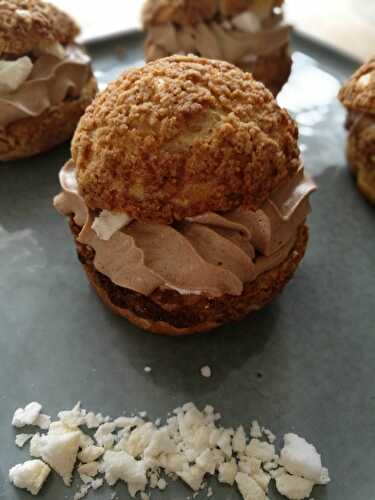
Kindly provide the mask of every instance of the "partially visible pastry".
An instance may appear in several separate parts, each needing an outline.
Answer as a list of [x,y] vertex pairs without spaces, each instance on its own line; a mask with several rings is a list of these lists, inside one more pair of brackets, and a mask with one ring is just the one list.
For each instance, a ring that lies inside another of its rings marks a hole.
[[359,190],[364,194],[371,203],[375,204],[375,57],[359,68],[342,88],[339,94],[339,98],[348,111],[346,126],[349,132],[347,147],[347,156],[350,168],[356,177]]
[[80,29],[69,16],[52,5],[39,0],[0,0],[0,160],[4,161],[35,155],[49,149],[71,137],[83,112],[95,96],[97,89],[96,81],[92,73],[90,58],[74,41]]
[[289,51],[289,42],[291,27],[283,21],[282,6],[284,0],[146,0],[143,10],[142,19],[147,35],[145,46],[145,58],[149,61],[175,54],[193,54],[204,57],[227,61],[253,74],[254,78],[263,82],[276,96],[289,77],[292,63]]
[[55,208],[69,219],[79,258],[94,289],[111,309],[142,328],[157,333],[181,335],[210,330],[228,322],[237,320],[271,302],[290,280],[305,252],[308,240],[307,217],[310,211],[309,196],[316,186],[304,171],[298,147],[298,131],[295,123],[286,111],[280,108],[270,92],[250,75],[227,63],[190,56],[173,56],[152,62],[140,69],[128,71],[97,97],[81,119],[72,143],[72,159],[60,172],[61,193],[54,200]]

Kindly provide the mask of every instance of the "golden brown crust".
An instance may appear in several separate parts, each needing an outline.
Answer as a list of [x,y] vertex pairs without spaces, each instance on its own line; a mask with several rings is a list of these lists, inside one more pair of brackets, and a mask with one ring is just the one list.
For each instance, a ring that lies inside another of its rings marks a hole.
[[291,72],[292,64],[292,59],[289,50],[289,44],[280,49],[265,56],[258,57],[255,62],[240,66],[242,70],[250,72],[256,80],[260,81],[272,92],[274,96],[278,95],[282,88],[288,80]]
[[0,129],[0,161],[6,161],[33,156],[51,149],[55,146],[71,138],[79,120],[87,107],[93,99],[97,91],[97,83],[93,76],[86,84],[82,91],[81,95],[78,99],[70,100],[66,100],[60,104],[47,110],[41,115],[36,117],[23,119],[13,123],[4,129]]
[[[223,324],[241,319],[252,311],[259,310],[274,299],[292,277],[305,252],[308,240],[308,229],[306,225],[302,225],[299,229],[296,243],[288,256],[282,264],[275,268],[260,275],[254,282],[245,284],[244,291],[240,297],[225,295],[219,298],[212,298],[202,295],[181,295],[176,292],[158,289],[151,296],[147,297],[140,294],[113,284],[109,279],[95,269],[93,263],[94,253],[91,248],[76,241],[77,252],[80,260],[84,267],[90,282],[105,304],[109,306],[113,312],[124,317],[141,328],[156,333],[179,336],[211,330]],[[76,239],[80,229],[71,220],[71,229]]]
[[348,116],[347,125],[349,131],[347,147],[347,155],[350,168],[356,177],[358,188],[366,197],[371,203],[375,204],[375,116],[368,114],[354,114],[353,112]]
[[247,10],[255,7],[255,4],[264,4],[266,1],[275,6],[281,6],[284,0],[146,0],[143,7],[142,14],[142,22],[145,28],[154,25],[169,23],[175,23],[181,25],[192,25],[212,18],[216,15],[220,15],[225,18],[231,17]]
[[72,18],[51,4],[38,0],[0,0],[0,53],[17,54],[21,54],[26,53],[46,43],[58,42],[64,45],[72,42],[79,32],[79,28]]
[[339,98],[345,107],[351,110],[360,111],[367,113],[375,114],[375,57],[368,62],[360,67],[345,84],[341,89],[339,93]]
[[104,304],[114,313],[125,318],[139,328],[156,334],[172,336],[184,336],[199,333],[207,332],[220,326],[220,324],[208,321],[194,326],[182,328],[177,328],[163,321],[156,321],[143,318],[137,315],[129,309],[122,308],[112,303],[106,289],[100,287],[97,278],[96,273],[89,265],[84,265],[85,270],[90,284],[97,293]]
[[173,56],[150,63],[142,68],[129,71],[103,91],[87,110],[79,125],[72,144],[72,154],[77,170],[80,191],[89,207],[126,212],[136,219],[166,222],[182,219],[209,211],[225,211],[241,206],[255,210],[263,204],[275,188],[286,178],[294,175],[300,164],[297,126],[288,113],[279,107],[270,92],[250,75],[228,63],[189,56]]

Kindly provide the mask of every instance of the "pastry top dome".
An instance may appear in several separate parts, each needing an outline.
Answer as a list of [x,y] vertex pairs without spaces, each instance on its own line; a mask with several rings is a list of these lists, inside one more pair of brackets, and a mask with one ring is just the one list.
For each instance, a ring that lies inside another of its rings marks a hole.
[[139,220],[170,223],[210,211],[224,212],[241,206],[253,210],[258,209],[285,179],[294,175],[300,166],[297,126],[289,114],[278,106],[272,94],[249,74],[226,62],[208,60],[194,56],[173,56],[147,64],[141,68],[128,71],[99,94],[80,121],[72,143],[72,155],[76,168],[80,192],[90,208],[124,212]]

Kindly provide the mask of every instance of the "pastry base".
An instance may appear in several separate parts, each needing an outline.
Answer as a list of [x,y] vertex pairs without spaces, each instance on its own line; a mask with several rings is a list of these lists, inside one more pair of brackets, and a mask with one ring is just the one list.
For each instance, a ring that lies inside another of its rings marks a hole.
[[[79,259],[83,265],[90,283],[104,303],[115,313],[126,318],[138,327],[151,332],[164,335],[179,336],[208,331],[218,327],[226,323],[240,320],[252,311],[259,310],[274,299],[292,277],[305,252],[308,240],[308,229],[306,225],[302,225],[299,229],[295,245],[286,259],[277,267],[260,275],[254,282],[245,284],[243,293],[239,296],[224,295],[218,298],[212,298],[202,295],[182,295],[174,291],[157,289],[151,296],[146,296],[114,284],[111,280],[96,270],[93,264],[94,252],[91,248],[76,241],[77,251]],[[76,239],[81,229],[71,221],[71,229]]]

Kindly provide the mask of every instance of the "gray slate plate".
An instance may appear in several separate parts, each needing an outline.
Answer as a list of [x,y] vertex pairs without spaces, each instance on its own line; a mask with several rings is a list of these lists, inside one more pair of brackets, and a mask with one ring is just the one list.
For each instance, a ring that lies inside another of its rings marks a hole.
[[[14,447],[15,433],[10,424],[14,409],[32,400],[40,401],[51,416],[81,400],[84,407],[116,416],[124,411],[147,410],[151,418],[163,416],[178,405],[191,400],[202,406],[209,403],[221,411],[226,425],[248,424],[255,418],[279,435],[292,430],[301,434],[316,445],[330,471],[332,484],[314,491],[314,500],[369,500],[375,497],[375,266],[374,211],[359,194],[345,166],[344,149],[344,112],[335,98],[339,85],[355,68],[355,63],[296,37],[294,74],[279,100],[293,112],[300,123],[302,149],[306,165],[318,183],[319,190],[313,198],[313,213],[310,219],[311,241],[308,253],[294,279],[274,304],[236,325],[227,326],[211,334],[176,340],[144,333],[108,312],[90,289],[77,259],[66,221],[52,209],[51,199],[59,190],[57,173],[69,155],[69,145],[63,145],[47,155],[0,167],[0,498],[5,500],[26,499],[29,495],[10,486],[6,480],[9,467],[27,458],[27,451]],[[125,67],[136,64],[143,57],[139,38],[135,37],[104,43],[93,48],[95,67],[102,82],[111,80]],[[40,498],[59,500],[73,498],[73,490],[65,489],[58,477],[48,480]],[[183,499],[190,493],[186,487],[172,485],[162,495],[155,493],[152,498]],[[214,485],[214,499],[227,500],[240,498],[234,489]],[[200,367],[207,364],[212,367],[212,379],[200,377]],[[91,498],[109,500],[110,491],[103,489],[91,494]],[[125,45],[126,52],[122,61],[113,55],[113,48]],[[128,498],[125,487],[119,486],[120,498]],[[151,375],[143,372],[146,365],[153,367]]]

